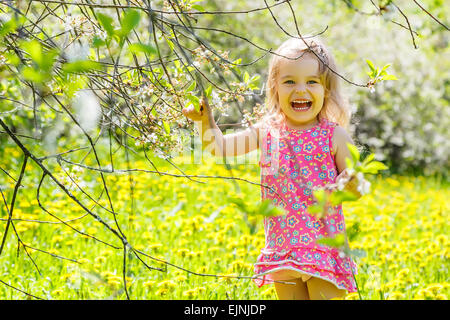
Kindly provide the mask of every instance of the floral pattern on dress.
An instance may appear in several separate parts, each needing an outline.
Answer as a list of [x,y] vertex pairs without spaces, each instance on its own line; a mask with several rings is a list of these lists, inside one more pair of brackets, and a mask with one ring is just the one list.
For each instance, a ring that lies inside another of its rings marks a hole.
[[[268,130],[262,145],[260,165],[261,169],[261,199],[271,199],[274,204],[284,209],[285,214],[273,217],[266,217],[264,221],[265,233],[265,245],[257,259],[254,270],[255,274],[254,282],[259,286],[272,283],[271,272],[283,269],[297,270],[301,273],[306,274],[326,280],[334,284],[338,288],[353,292],[357,291],[353,275],[357,273],[356,265],[350,257],[342,257],[338,249],[320,245],[315,242],[319,238],[332,236],[338,233],[345,232],[345,223],[341,205],[329,207],[327,215],[323,219],[318,219],[307,211],[307,207],[314,203],[311,188],[316,187],[321,187],[334,182],[337,176],[337,170],[334,157],[331,152],[331,140],[336,124],[322,119],[317,125],[310,129],[304,130],[291,129],[284,126],[281,135],[274,135],[272,131]],[[264,184],[272,188],[265,188]]]

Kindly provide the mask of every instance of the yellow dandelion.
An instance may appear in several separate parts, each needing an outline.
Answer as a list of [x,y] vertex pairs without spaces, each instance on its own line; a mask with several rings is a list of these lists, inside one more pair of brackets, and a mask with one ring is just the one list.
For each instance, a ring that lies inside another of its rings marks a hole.
[[174,278],[177,282],[183,282],[187,280],[187,277],[184,275],[179,275]]
[[158,289],[159,288],[167,289],[172,289],[176,287],[177,285],[174,281],[170,280],[165,280],[157,284]]
[[94,263],[100,264],[104,263],[106,261],[106,257],[102,256],[97,256],[99,257],[96,257],[94,261],[96,262]]
[[432,292],[433,295],[438,295],[436,294],[440,293],[443,288],[443,285],[438,283],[434,283],[429,285],[428,285],[426,289]]
[[359,294],[356,292],[351,292],[353,293],[349,293],[347,296],[346,295],[344,299],[347,300],[359,300]]
[[399,268],[398,264],[394,264],[396,263],[389,265],[388,270],[393,271],[391,270],[395,270]]
[[216,246],[214,246],[209,248],[208,247],[208,251],[209,253],[213,253],[219,251],[220,251],[221,248]]
[[399,279],[394,279],[396,280],[393,280],[385,284],[384,283],[384,288],[391,289],[395,288],[400,286],[401,282]]
[[104,251],[103,249],[100,253],[100,255],[105,256],[105,257],[109,256],[113,254],[113,251],[110,249],[105,249]]
[[184,237],[188,237],[192,236],[193,233],[192,230],[185,230],[180,234]]
[[112,279],[113,280],[109,280],[107,281],[108,285],[112,286],[113,287],[117,287],[121,285],[122,283],[121,281]]
[[63,295],[64,291],[60,289],[55,289],[57,290],[53,290],[51,293],[53,297],[54,296],[58,297]]
[[90,262],[90,260],[85,258],[81,258],[77,260],[80,264],[89,264]]
[[232,278],[238,275],[234,273],[229,273],[225,274],[219,273],[217,278],[219,282],[224,282],[228,284],[232,284],[231,283],[234,278]]
[[147,247],[150,249],[154,249],[155,251],[162,247],[162,244],[160,243],[152,243],[154,244],[149,244]]
[[434,297],[433,293],[425,288],[421,288],[423,289],[419,289],[416,294],[415,297],[417,299],[423,300],[428,298],[432,298]]
[[143,285],[146,289],[147,288],[153,287],[156,282],[157,281],[151,280],[149,280],[145,282],[144,281]]
[[271,287],[263,291],[262,292],[261,294],[263,298],[267,299],[270,298],[275,298],[276,296],[276,290],[274,286]]
[[63,241],[64,239],[62,236],[58,235],[56,236],[54,236],[51,241],[52,243],[59,242]]
[[198,293],[202,294],[206,292],[206,288],[204,287],[198,287],[196,288],[195,288]]
[[120,282],[122,281],[122,277],[115,275],[109,275],[107,278],[107,282],[110,283]]
[[176,250],[176,254],[182,257],[186,257],[190,252],[190,250],[185,248],[181,248],[181,249]]
[[203,251],[193,251],[191,254],[195,257],[201,257],[203,253]]
[[197,272],[200,273],[207,273],[208,269],[208,267],[206,266],[200,266],[202,267],[198,268]]
[[163,288],[158,289],[155,293],[157,296],[161,296],[161,297],[167,294],[168,290],[169,289]]
[[436,237],[436,241],[441,245],[444,245],[447,241],[447,236],[443,234],[441,234]]
[[51,250],[50,248],[47,252],[50,254],[58,255],[59,251],[57,249],[53,248]]
[[397,291],[393,291],[395,292],[389,293],[388,299],[393,300],[397,300],[404,299],[405,296],[404,293]]
[[190,290],[187,290],[183,292],[183,296],[189,299],[191,299],[197,296],[197,290],[193,289],[188,289]]
[[397,277],[402,278],[400,279],[406,278],[406,277],[410,272],[411,271],[407,268],[405,268],[401,270],[397,273]]

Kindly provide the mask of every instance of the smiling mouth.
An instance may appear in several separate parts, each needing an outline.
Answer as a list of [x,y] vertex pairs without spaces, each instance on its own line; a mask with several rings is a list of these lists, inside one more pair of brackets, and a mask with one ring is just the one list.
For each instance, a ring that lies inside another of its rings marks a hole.
[[294,111],[305,111],[310,109],[312,105],[312,101],[306,100],[295,100],[291,102],[291,105]]

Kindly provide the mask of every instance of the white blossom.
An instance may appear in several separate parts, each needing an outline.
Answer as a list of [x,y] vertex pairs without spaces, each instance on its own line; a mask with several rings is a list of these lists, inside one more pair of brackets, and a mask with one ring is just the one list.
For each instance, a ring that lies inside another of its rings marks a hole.
[[65,55],[68,61],[72,62],[80,60],[85,60],[87,59],[89,55],[90,49],[89,45],[85,42],[80,43],[78,42],[73,42],[67,46],[64,51],[65,51]]
[[371,183],[363,178],[362,179],[358,179],[358,182],[357,191],[362,195],[368,194],[370,191]]
[[101,113],[101,108],[98,99],[92,91],[82,90],[77,92],[73,103],[73,107],[75,111],[75,115],[81,127],[86,131],[91,131],[97,126],[100,119]]

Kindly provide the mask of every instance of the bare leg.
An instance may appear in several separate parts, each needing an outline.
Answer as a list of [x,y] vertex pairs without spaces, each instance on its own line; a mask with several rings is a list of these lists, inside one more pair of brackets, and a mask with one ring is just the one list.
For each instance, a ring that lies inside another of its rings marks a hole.
[[298,279],[286,280],[284,281],[296,283],[295,285],[279,283],[275,283],[275,287],[277,295],[280,300],[309,300],[308,288],[305,281],[304,283],[301,278],[296,278]]
[[334,298],[342,297],[346,295],[346,290],[339,289],[333,284],[325,280],[318,278],[313,277],[307,281],[307,287],[310,299],[313,300],[328,300]]

